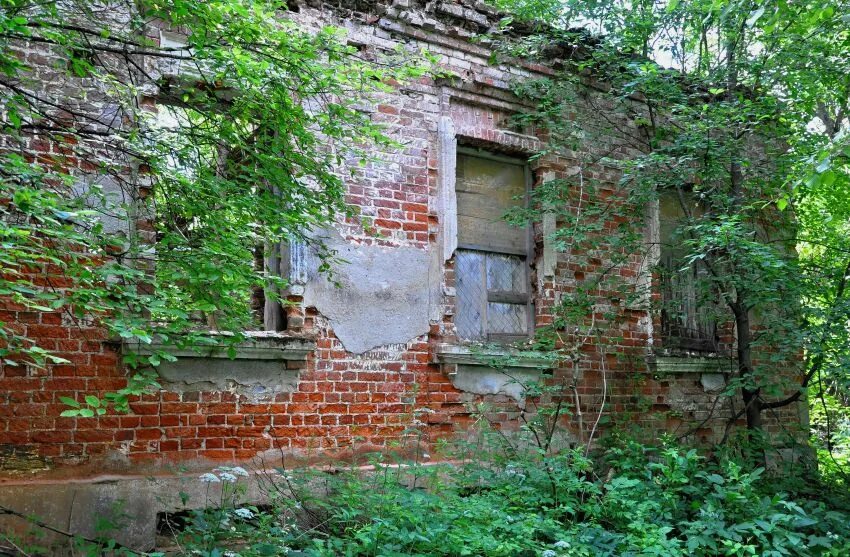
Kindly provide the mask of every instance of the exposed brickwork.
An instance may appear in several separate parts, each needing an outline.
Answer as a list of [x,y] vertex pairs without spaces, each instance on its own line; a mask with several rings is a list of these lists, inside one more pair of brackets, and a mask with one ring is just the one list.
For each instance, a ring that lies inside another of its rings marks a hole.
[[[63,419],[61,397],[81,397],[121,388],[125,383],[117,346],[108,342],[97,328],[71,323],[60,314],[25,312],[11,304],[0,306],[0,319],[71,363],[44,368],[0,367],[0,471],[79,465],[78,470],[139,470],[172,462],[243,461],[262,455],[346,454],[399,441],[414,420],[423,421],[421,442],[433,442],[467,426],[471,419],[471,405],[482,401],[492,405],[491,416],[500,428],[516,429],[521,410],[511,397],[474,395],[454,388],[445,368],[435,363],[435,344],[455,341],[453,260],[443,267],[441,318],[433,322],[429,333],[400,345],[388,345],[357,355],[346,352],[327,319],[294,295],[287,313],[291,330],[316,336],[316,350],[303,365],[296,391],[258,400],[228,392],[159,392],[132,403],[132,414]],[[522,107],[509,91],[509,81],[546,72],[546,67],[490,65],[488,49],[469,41],[471,34],[485,30],[495,20],[475,2],[439,2],[432,11],[411,0],[394,2],[395,8],[363,2],[366,12],[342,13],[317,9],[307,1],[294,16],[308,24],[343,22],[365,52],[391,49],[401,42],[431,50],[459,78],[450,83],[424,79],[380,100],[372,107],[374,119],[387,125],[388,132],[404,143],[404,149],[358,171],[348,184],[347,199],[357,214],[340,226],[349,241],[436,250],[441,222],[438,199],[438,120],[450,116],[461,143],[521,156],[532,156],[542,145],[532,130],[511,130],[507,118]],[[607,416],[617,423],[641,424],[646,432],[683,432],[697,424],[694,438],[708,440],[721,437],[728,408],[717,410],[717,395],[700,384],[700,373],[654,378],[645,361],[648,348],[659,346],[658,325],[643,311],[621,308],[621,319],[607,324],[601,314],[597,324],[608,343],[586,343],[576,386],[586,420],[594,421],[604,396]],[[606,263],[604,254],[560,254],[553,277],[539,272],[543,232],[536,226],[537,251],[532,271],[537,325],[549,324],[557,295],[571,291],[583,275],[598,272]],[[579,154],[566,152],[562,157],[547,157],[532,164],[536,182],[544,176],[569,177]],[[28,156],[54,161],[63,155],[62,146],[36,137],[23,147]],[[587,179],[614,185],[621,176],[615,168],[599,164],[588,170]],[[25,57],[31,64],[48,67],[55,62],[47,49],[34,47]],[[638,258],[620,272],[626,280],[635,280],[644,271]],[[797,422],[796,406],[783,409],[773,424]],[[555,370],[554,381],[572,382],[572,369]],[[47,269],[44,285],[63,286]],[[734,341],[728,329],[723,337],[728,346]],[[701,424],[711,414],[719,419]],[[623,147],[615,156],[630,155]]]

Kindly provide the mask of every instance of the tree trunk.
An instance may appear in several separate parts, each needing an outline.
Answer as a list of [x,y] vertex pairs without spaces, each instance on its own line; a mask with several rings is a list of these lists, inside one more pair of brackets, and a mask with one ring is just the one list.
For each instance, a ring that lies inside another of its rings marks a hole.
[[[744,386],[742,392],[748,431],[762,430],[762,402],[760,398],[760,389],[756,383],[752,361],[752,338],[750,324],[749,309],[742,299],[744,294],[739,291],[735,293],[736,301],[730,305],[734,315],[737,334],[738,375],[746,382],[750,381],[755,385],[751,388]],[[734,30],[729,32],[726,43],[727,83],[726,99],[731,103],[735,102],[738,85],[738,73],[736,52],[743,40],[746,24],[742,23],[736,34]],[[733,147],[730,154],[729,169],[730,190],[732,195],[731,213],[740,212],[744,199],[744,178],[741,160]],[[734,142],[740,138],[738,129],[731,129]]]
[[[737,345],[738,371],[741,378],[745,380],[753,378],[754,370],[752,362],[752,338],[750,328],[749,312],[746,308],[736,304],[733,310],[737,333]],[[745,406],[745,413],[748,430],[760,430],[762,426],[760,390],[757,386],[753,389],[744,387],[741,392]]]

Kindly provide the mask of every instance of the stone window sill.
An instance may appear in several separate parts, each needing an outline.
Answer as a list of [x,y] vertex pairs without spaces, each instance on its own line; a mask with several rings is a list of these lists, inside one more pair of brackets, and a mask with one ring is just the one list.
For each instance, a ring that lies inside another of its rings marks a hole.
[[233,347],[236,352],[230,352],[230,347],[224,343],[217,345],[201,344],[179,347],[155,340],[150,343],[143,343],[139,341],[122,341],[122,347],[141,355],[148,355],[158,352],[164,352],[177,357],[224,359],[233,360],[284,360],[305,361],[308,354],[315,350],[315,338],[308,336],[274,332],[261,332],[246,332],[248,338]]
[[648,359],[649,369],[656,378],[678,375],[690,376],[698,381],[706,393],[718,394],[723,392],[727,387],[727,383],[730,374],[736,370],[736,362],[728,357],[713,354],[707,356],[685,355],[671,356],[652,355]]
[[520,408],[524,407],[526,389],[531,384],[538,383],[544,374],[553,368],[554,361],[541,352],[511,350],[511,349],[477,345],[438,344],[434,352],[434,361],[440,364],[455,388],[461,391],[477,395],[500,395],[513,398]]
[[124,342],[122,348],[143,355],[163,352],[175,357],[175,361],[162,360],[156,368],[163,389],[175,392],[229,391],[257,400],[272,397],[278,393],[296,391],[301,370],[305,367],[309,354],[315,350],[316,344],[312,337],[287,333],[258,333],[248,333],[248,339],[234,345],[200,345],[177,347],[155,341],[148,344],[137,342]]
[[434,353],[434,363],[476,366],[483,366],[497,368],[529,368],[541,370],[549,370],[553,368],[554,361],[543,352],[531,351],[521,351],[510,349],[495,348],[490,346],[474,345],[438,344]]
[[649,368],[655,375],[687,374],[691,373],[702,374],[722,374],[735,372],[736,362],[724,356],[712,355],[710,356],[649,356],[648,361]]

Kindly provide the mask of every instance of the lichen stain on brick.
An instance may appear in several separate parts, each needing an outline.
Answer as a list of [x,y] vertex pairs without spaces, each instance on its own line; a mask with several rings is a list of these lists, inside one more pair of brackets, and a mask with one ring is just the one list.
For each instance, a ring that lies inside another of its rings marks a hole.
[[50,469],[50,460],[39,455],[39,447],[35,445],[22,445],[0,444],[0,472],[19,473],[31,473]]

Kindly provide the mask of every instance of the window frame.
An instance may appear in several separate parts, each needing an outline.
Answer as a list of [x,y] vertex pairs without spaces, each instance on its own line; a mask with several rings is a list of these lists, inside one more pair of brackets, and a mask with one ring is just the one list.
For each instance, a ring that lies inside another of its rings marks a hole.
[[[457,250],[473,251],[485,254],[504,255],[524,258],[524,278],[527,297],[525,301],[526,313],[526,334],[518,334],[492,333],[488,331],[488,326],[486,306],[490,303],[515,303],[504,299],[490,300],[490,291],[485,288],[484,310],[482,318],[483,339],[458,338],[463,341],[485,341],[491,343],[508,343],[526,340],[533,337],[535,328],[535,309],[531,267],[535,252],[533,225],[528,224],[524,235],[525,245],[524,251],[504,249],[497,251],[489,247],[467,243],[460,240],[460,228],[457,224],[457,240],[455,252],[455,281],[457,281]],[[527,159],[514,156],[504,155],[482,147],[463,145],[456,145],[455,156],[463,155],[522,167],[524,178],[524,190],[523,205],[527,208],[530,202],[533,174]],[[457,291],[455,291],[454,309],[457,316],[458,302]],[[454,191],[457,196],[457,165],[455,171]],[[487,270],[486,257],[483,263],[485,281]]]
[[[706,306],[699,304],[699,293],[695,290],[691,293],[693,300],[687,300],[674,297],[675,293],[672,287],[674,276],[682,274],[681,270],[676,270],[676,250],[673,246],[676,231],[689,216],[687,209],[682,206],[683,196],[690,199],[693,194],[690,188],[683,190],[677,188],[658,190],[657,212],[658,224],[658,251],[656,264],[658,269],[658,286],[661,304],[659,317],[662,339],[665,345],[672,349],[705,353],[717,352],[720,344],[719,335],[720,324],[715,318],[709,323],[701,320],[700,309]],[[684,314],[684,321],[692,320],[698,325],[696,329],[681,326],[682,319],[671,316],[669,304],[684,305],[693,301],[694,315]],[[671,197],[680,215],[676,216],[674,226],[669,229],[670,235],[665,237],[663,199],[667,196]],[[693,262],[688,267],[688,272],[694,276],[689,283],[695,288],[699,280],[701,262]],[[701,324],[712,329],[711,335],[702,335]],[[678,295],[682,296],[683,290],[679,289]],[[665,251],[672,257],[665,257]],[[697,334],[689,334],[690,330]]]

